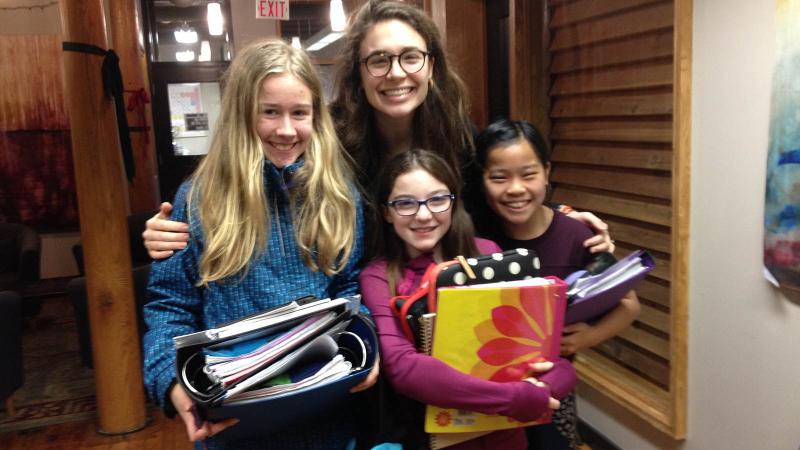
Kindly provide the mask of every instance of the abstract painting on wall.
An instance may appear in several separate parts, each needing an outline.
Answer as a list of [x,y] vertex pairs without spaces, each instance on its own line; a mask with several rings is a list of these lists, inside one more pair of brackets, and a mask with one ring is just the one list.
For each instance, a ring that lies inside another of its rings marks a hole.
[[777,0],[777,15],[776,20],[777,40],[775,65],[773,73],[765,206],[764,262],[770,278],[783,288],[800,291],[800,0]]

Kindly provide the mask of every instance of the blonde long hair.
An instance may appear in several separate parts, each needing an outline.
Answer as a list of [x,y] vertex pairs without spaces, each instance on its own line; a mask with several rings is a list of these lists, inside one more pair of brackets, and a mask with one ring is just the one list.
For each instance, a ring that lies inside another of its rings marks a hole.
[[258,41],[247,46],[236,57],[223,77],[224,85],[220,114],[208,153],[191,177],[192,185],[188,195],[189,218],[197,212],[205,238],[200,264],[198,285],[204,285],[240,273],[246,273],[249,263],[266,250],[270,220],[263,171],[265,156],[255,127],[258,116],[258,97],[264,79],[274,74],[291,74],[311,90],[313,105],[313,128],[311,138],[304,152],[304,164],[294,175],[290,197],[295,236],[306,265],[315,271],[321,271],[330,276],[339,272],[347,263],[355,242],[356,210],[350,170],[334,130],[332,121],[322,96],[322,87],[316,71],[304,51],[296,49],[282,41],[272,39]]

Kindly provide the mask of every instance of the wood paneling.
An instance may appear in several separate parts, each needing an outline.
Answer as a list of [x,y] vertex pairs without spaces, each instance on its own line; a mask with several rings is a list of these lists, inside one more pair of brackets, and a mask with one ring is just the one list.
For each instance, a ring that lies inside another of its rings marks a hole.
[[674,127],[673,136],[674,156],[673,160],[674,174],[673,194],[674,204],[672,246],[674,256],[672,268],[671,323],[671,356],[670,389],[672,407],[671,414],[672,434],[677,438],[684,438],[687,433],[688,352],[689,252],[690,200],[691,134],[692,37],[692,25],[693,4],[692,0],[675,0],[675,61],[676,67],[674,73]]
[[624,40],[614,41],[556,52],[552,55],[551,72],[557,74],[578,70],[583,70],[621,64],[632,63],[662,58],[671,57],[673,52],[673,34],[671,29],[663,29],[651,33],[635,36]]
[[670,354],[669,341],[639,328],[631,326],[619,334],[620,337],[656,355],[665,359],[669,359]]
[[567,73],[556,78],[551,89],[551,95],[556,96],[571,94],[583,94],[613,91],[627,91],[647,88],[672,86],[672,62],[662,62],[630,66],[616,66],[612,68],[588,72],[579,72],[572,74]]
[[570,204],[577,209],[593,211],[605,219],[617,244],[618,257],[640,248],[650,251],[657,266],[636,289],[643,308],[637,321],[617,337],[579,356],[576,365],[583,381],[639,415],[659,429],[677,438],[685,436],[686,292],[688,225],[688,154],[690,59],[690,0],[578,0],[566,2],[550,1],[550,105],[552,159],[555,163],[551,178],[554,202]]
[[616,339],[606,342],[594,348],[596,352],[611,360],[617,361],[623,367],[633,374],[639,374],[649,381],[658,384],[661,389],[667,389],[669,382],[669,366],[666,360],[653,355],[644,354],[638,348],[631,348],[623,339]]
[[569,143],[559,143],[554,146],[552,157],[553,162],[564,162],[581,163],[593,165],[669,171],[671,170],[672,152],[661,149],[640,148],[618,145],[621,143],[599,144]]
[[610,232],[616,241],[627,243],[636,248],[647,248],[664,253],[670,253],[671,249],[671,240],[669,228],[654,226],[646,226],[646,224],[635,222],[624,222],[610,218],[605,222],[608,224]]
[[553,106],[551,114],[555,118],[564,118],[630,116],[668,115],[672,114],[672,92],[654,94],[650,93],[636,94],[615,93],[605,95],[566,97],[560,98]]
[[670,307],[670,289],[668,284],[661,283],[648,278],[647,278],[637,286],[636,292],[639,297],[655,302],[665,307]]
[[612,215],[654,224],[667,226],[671,225],[671,208],[667,205],[654,203],[642,200],[605,195],[592,192],[579,191],[565,187],[555,187],[553,199],[556,203],[570,204],[580,210],[594,211],[606,215]]
[[669,323],[669,314],[645,304],[643,303],[640,315],[637,320],[668,335],[670,330]]
[[586,166],[573,166],[561,165],[553,170],[550,180],[559,184],[592,188],[650,196],[663,199],[669,199],[671,195],[671,181],[668,176],[656,175],[649,173],[628,173],[624,171],[603,170],[599,168]]
[[552,17],[550,24],[551,27],[561,27],[579,22],[595,19],[635,8],[639,6],[655,3],[661,0],[579,0],[553,8]]
[[462,78],[467,88],[467,96],[471,105],[471,117],[476,126],[481,129],[487,125],[488,115],[486,47],[485,18],[485,6],[483,0],[430,0],[426,7],[439,28],[444,39],[449,62]]
[[672,435],[671,413],[672,409],[669,392],[657,384],[641,376],[621,367],[618,363],[596,351],[590,350],[579,354],[574,364],[582,382],[577,390],[579,394],[588,387],[601,392],[606,396],[617,403],[625,406],[658,429]]
[[671,2],[662,2],[648,7],[614,15],[601,17],[596,20],[581,22],[575,25],[561,28],[550,27],[553,31],[550,50],[558,50],[616,39],[625,39],[632,35],[673,27],[673,7]]
[[593,119],[581,121],[554,121],[551,136],[554,141],[560,140],[581,141],[608,141],[638,143],[670,143],[672,136],[672,120],[603,120]]
[[0,130],[5,131],[32,130],[69,130],[69,123],[64,100],[61,64],[61,43],[62,39],[60,35],[0,35],[0,76],[2,92],[0,96]]

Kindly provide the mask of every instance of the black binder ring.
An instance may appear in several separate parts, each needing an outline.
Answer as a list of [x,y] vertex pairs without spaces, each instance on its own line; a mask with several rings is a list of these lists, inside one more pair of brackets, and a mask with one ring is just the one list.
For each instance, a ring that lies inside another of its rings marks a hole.
[[[339,349],[338,353],[345,357],[345,360],[350,361],[354,366],[360,360],[358,366],[351,368],[351,372],[360,370],[366,366],[368,354],[366,346],[362,338],[355,333],[349,331],[345,331],[337,334],[337,344],[339,340],[338,338],[344,336],[350,336],[355,339],[358,344],[358,348],[354,349],[348,346],[339,345]],[[357,350],[360,350],[360,357],[356,354]]]

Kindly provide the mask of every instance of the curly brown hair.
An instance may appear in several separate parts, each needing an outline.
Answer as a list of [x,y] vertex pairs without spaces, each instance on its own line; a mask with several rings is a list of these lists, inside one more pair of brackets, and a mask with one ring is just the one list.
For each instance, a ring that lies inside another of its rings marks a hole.
[[376,24],[392,20],[399,20],[409,25],[425,40],[430,57],[435,63],[431,85],[425,100],[414,113],[412,147],[425,148],[442,157],[460,178],[462,165],[470,162],[475,154],[472,133],[473,127],[468,114],[468,102],[464,84],[460,78],[448,65],[439,31],[431,18],[418,8],[410,4],[393,1],[371,1],[365,4],[350,17],[351,21],[344,42],[344,47],[337,62],[336,79],[337,92],[331,108],[338,137],[356,165],[355,170],[368,199],[373,199],[377,181],[374,176],[387,159],[386,144],[378,134],[373,111],[363,90],[360,69],[360,46],[367,32]]

